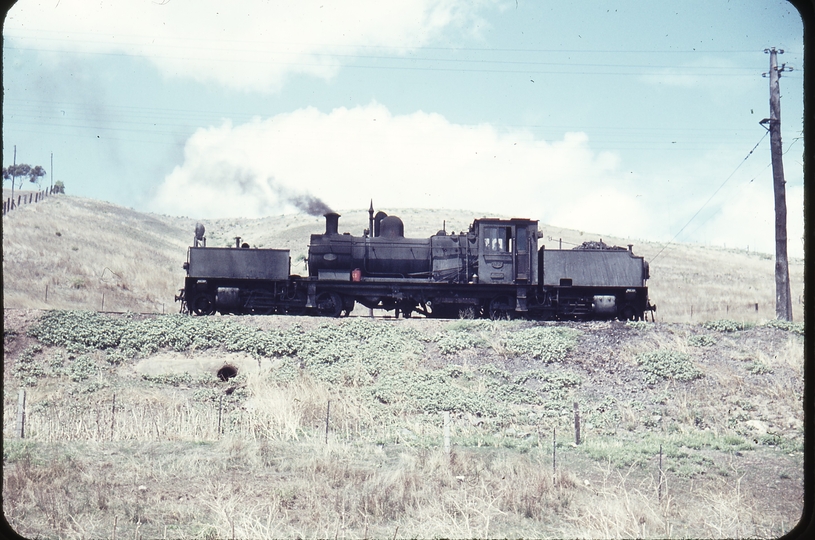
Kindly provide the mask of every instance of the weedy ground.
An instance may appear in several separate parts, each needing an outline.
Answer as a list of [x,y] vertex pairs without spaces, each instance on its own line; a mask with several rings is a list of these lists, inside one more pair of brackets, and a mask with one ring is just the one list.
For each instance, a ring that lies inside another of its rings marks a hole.
[[[79,311],[8,312],[4,320],[4,516],[26,538],[119,538],[642,537],[776,537],[793,528],[802,512],[802,456],[803,325],[714,320],[699,324],[396,320],[363,318],[115,316]],[[25,438],[15,437],[18,389],[26,390]],[[580,443],[575,442],[575,403],[580,419]],[[449,414],[450,447],[445,446],[445,417]],[[221,381],[224,365],[236,376]]]

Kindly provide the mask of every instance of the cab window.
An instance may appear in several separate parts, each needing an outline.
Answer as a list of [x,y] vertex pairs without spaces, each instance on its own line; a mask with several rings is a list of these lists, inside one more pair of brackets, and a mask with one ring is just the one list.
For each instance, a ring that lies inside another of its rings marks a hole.
[[511,252],[512,242],[511,227],[485,227],[483,237],[484,247],[486,251],[499,252]]

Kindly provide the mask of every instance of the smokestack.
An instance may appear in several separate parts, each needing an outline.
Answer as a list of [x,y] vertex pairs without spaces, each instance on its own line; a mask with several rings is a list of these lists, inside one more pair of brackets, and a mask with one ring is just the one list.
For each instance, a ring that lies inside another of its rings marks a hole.
[[340,214],[333,212],[328,213],[324,214],[326,221],[326,228],[325,235],[338,235],[338,222]]

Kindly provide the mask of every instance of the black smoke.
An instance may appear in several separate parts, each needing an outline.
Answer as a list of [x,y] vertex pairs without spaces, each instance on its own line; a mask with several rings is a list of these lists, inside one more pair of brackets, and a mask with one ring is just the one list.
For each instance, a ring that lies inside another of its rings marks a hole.
[[300,210],[312,216],[321,216],[332,211],[332,209],[320,199],[310,194],[289,197],[287,201]]
[[281,185],[273,178],[267,178],[267,184],[278,197],[280,202],[291,205],[301,211],[313,216],[320,216],[333,211],[327,204],[317,197],[307,193],[294,193],[287,188]]

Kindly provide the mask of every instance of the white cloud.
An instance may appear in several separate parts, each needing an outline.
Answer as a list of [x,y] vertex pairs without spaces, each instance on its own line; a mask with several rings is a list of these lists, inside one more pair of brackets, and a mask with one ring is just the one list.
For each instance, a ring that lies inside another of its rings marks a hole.
[[[314,195],[335,210],[365,208],[370,199],[381,209],[418,208],[468,209],[477,212],[499,213],[538,219],[544,223],[606,235],[669,241],[708,198],[722,174],[705,159],[664,177],[627,178],[617,154],[593,151],[585,133],[566,133],[560,141],[540,141],[527,131],[501,132],[489,125],[467,126],[453,124],[439,114],[419,112],[396,116],[379,103],[351,108],[339,108],[327,113],[309,107],[235,126],[230,123],[197,131],[186,143],[184,159],[156,190],[149,207],[151,211],[202,218],[225,217],[255,217],[297,211],[296,198]],[[758,180],[742,189],[737,181],[721,192],[688,227],[680,240],[774,252],[772,192]],[[800,257],[803,230],[801,188],[788,188],[790,255]],[[708,168],[716,182],[699,176]],[[694,190],[686,179],[697,177]],[[703,224],[712,210],[717,213]]]
[[[775,212],[772,179],[769,172],[764,177],[732,191],[715,214],[708,218],[702,216],[688,227],[691,240],[716,245],[761,252],[775,255]],[[802,258],[804,254],[802,241],[804,232],[803,211],[803,189],[801,185],[793,186],[788,185],[786,191],[787,215],[788,256]]]
[[126,2],[67,0],[47,4],[30,0],[21,0],[8,12],[3,35],[17,46],[88,52],[119,53],[146,57],[168,76],[183,76],[206,82],[216,82],[235,89],[277,90],[291,73],[304,73],[324,78],[331,78],[342,64],[349,62],[366,46],[389,47],[403,53],[433,41],[449,26],[464,28],[477,19],[476,11],[491,0],[468,2],[464,0],[356,0],[352,2],[328,2],[324,0],[295,0],[284,2],[249,0],[226,2],[212,0],[156,2],[152,0],[130,0]]
[[592,152],[584,133],[568,133],[556,142],[539,141],[526,131],[500,132],[488,125],[466,126],[452,124],[440,115],[421,112],[393,116],[385,106],[373,103],[349,109],[339,108],[325,114],[311,107],[237,126],[230,123],[197,131],[186,144],[184,163],[169,174],[154,195],[151,210],[200,217],[254,217],[295,210],[289,199],[297,194],[314,194],[334,209],[361,208],[372,198],[380,208],[460,208],[524,216],[581,228],[594,227],[599,231],[634,235],[645,214],[635,197],[619,194],[624,191],[616,154]]

